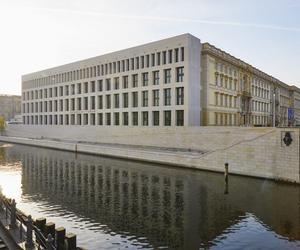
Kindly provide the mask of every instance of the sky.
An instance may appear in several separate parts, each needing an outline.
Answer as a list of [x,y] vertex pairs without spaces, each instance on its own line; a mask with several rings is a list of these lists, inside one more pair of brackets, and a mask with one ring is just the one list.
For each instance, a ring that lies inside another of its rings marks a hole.
[[199,38],[203,42],[208,42],[222,49],[288,84],[300,86],[300,0],[169,0],[48,0],[0,0],[0,94],[21,94],[21,75],[111,52],[185,33],[190,33]]

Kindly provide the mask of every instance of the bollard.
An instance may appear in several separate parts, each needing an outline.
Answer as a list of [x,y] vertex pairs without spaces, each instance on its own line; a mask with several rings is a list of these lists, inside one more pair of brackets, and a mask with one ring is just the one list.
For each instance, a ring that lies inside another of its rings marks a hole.
[[66,249],[69,250],[75,250],[77,249],[76,240],[76,235],[72,233],[68,233],[65,238],[66,238]]
[[42,218],[44,217],[36,219],[35,224],[35,225],[39,230],[40,228],[40,230],[43,234],[45,231],[46,218]]
[[10,221],[10,226],[9,224],[10,229],[13,229],[17,227],[16,222],[16,203],[14,199],[13,198],[11,205]]
[[55,223],[51,222],[49,222],[45,224],[45,230],[44,235],[45,237],[49,235],[50,233],[51,235],[54,240],[55,236]]
[[66,231],[64,227],[60,227],[55,229],[56,234],[55,237],[55,244],[57,248],[57,250],[64,250],[65,248],[65,237]]
[[25,248],[28,249],[32,249],[34,245],[33,242],[32,235],[33,237],[33,221],[31,215],[29,215],[27,219],[26,228],[27,226],[26,237]]
[[46,250],[53,250],[53,241],[54,241],[51,234],[48,234],[46,241]]
[[224,171],[225,183],[229,182],[228,181],[228,172],[229,164],[227,163],[225,163],[225,173]]

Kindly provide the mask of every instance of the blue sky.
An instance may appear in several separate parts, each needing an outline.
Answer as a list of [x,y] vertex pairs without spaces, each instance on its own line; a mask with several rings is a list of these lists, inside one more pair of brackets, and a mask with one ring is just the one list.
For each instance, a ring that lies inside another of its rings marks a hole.
[[21,94],[21,75],[24,74],[86,58],[188,32],[200,38],[202,42],[209,42],[271,75],[289,84],[300,85],[300,0],[254,0],[250,1],[240,0],[187,0],[183,1],[173,0],[140,0],[120,1],[112,0],[108,1],[96,0],[0,0],[0,29],[1,33],[0,46],[0,94]]

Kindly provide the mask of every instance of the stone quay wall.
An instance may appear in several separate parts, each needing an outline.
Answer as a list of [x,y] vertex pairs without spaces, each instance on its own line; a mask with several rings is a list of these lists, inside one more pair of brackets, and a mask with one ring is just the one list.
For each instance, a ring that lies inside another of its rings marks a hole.
[[[221,172],[224,172],[224,164],[229,162],[229,173],[300,183],[299,128],[265,128],[243,127],[174,127],[167,128],[115,127],[75,126],[48,126],[10,125],[6,131],[6,135],[0,137],[0,141],[19,143],[36,146],[53,148],[115,157],[161,163],[170,165]],[[291,135],[292,141],[290,145],[285,145],[284,138],[287,131]]]

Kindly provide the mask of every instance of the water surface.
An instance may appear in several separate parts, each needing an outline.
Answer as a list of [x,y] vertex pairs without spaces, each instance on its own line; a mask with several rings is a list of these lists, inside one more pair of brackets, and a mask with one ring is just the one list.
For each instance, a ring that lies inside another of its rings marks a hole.
[[161,166],[157,164],[151,164],[100,157],[26,146],[0,143],[0,185],[3,193],[7,196],[16,199],[18,208],[35,218],[44,217],[60,226],[66,227],[68,231],[77,234],[78,245],[91,249],[260,249],[300,249],[300,188],[296,185],[289,185],[266,180],[235,176],[230,176],[228,188],[224,184],[223,174]]

